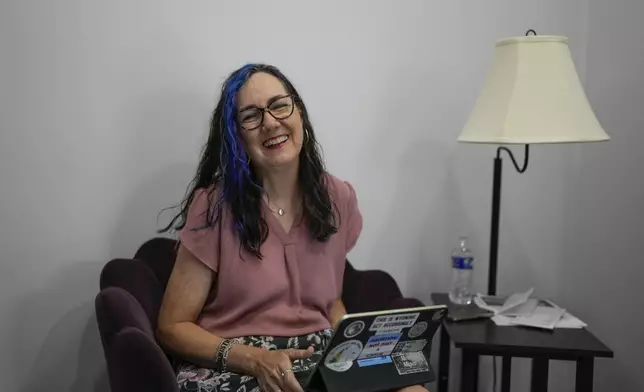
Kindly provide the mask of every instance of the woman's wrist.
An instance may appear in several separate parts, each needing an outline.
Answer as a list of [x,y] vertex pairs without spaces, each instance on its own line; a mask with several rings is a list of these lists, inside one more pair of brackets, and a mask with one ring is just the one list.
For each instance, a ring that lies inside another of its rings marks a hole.
[[252,376],[256,376],[259,362],[262,355],[265,350],[260,348],[248,346],[243,344],[238,344],[234,343],[228,353],[227,364],[227,370],[232,371],[236,373],[248,375]]

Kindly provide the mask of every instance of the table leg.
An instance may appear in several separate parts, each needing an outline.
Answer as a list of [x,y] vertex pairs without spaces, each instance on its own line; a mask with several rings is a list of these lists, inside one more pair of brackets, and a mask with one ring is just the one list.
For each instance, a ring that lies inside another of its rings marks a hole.
[[594,368],[594,357],[585,357],[577,360],[576,379],[576,392],[592,392],[593,388]]
[[502,392],[510,392],[511,381],[511,377],[512,357],[508,356],[503,356],[502,366],[501,389]]
[[462,351],[461,378],[461,392],[477,392],[478,386],[479,364],[479,355],[464,348]]
[[449,377],[450,355],[451,343],[445,326],[441,326],[440,331],[439,356],[439,370],[437,386],[437,392],[448,392],[449,384]]
[[532,359],[531,389],[531,392],[547,392],[548,388],[548,381],[549,363],[548,358],[540,357],[536,357]]

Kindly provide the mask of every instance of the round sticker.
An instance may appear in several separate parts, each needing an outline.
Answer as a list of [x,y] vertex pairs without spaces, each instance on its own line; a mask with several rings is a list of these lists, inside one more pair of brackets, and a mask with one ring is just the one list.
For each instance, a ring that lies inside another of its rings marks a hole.
[[357,320],[350,324],[344,331],[344,336],[347,338],[352,338],[356,336],[362,332],[365,326],[364,322],[360,320]]
[[330,370],[338,372],[343,372],[348,370],[352,367],[353,363],[353,361],[348,361],[350,362],[339,362],[327,364],[326,365]]
[[444,311],[438,311],[432,315],[432,321],[436,321],[442,317],[444,313]]
[[357,359],[363,348],[363,344],[357,340],[349,340],[351,341],[346,341],[333,348],[328,354],[325,359],[325,366],[333,371],[342,372],[349,370],[353,366],[353,361]]
[[410,328],[408,332],[408,336],[410,339],[414,339],[422,334],[426,331],[428,326],[427,322],[423,321],[421,321]]

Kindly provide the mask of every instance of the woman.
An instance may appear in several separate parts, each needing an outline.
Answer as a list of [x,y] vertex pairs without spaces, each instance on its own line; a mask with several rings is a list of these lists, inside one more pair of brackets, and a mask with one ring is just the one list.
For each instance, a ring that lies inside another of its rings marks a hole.
[[[332,328],[346,312],[340,297],[346,255],[355,244],[362,228],[362,220],[353,188],[325,171],[305,105],[294,87],[280,71],[273,66],[252,64],[235,70],[225,82],[212,119],[209,139],[204,149],[196,176],[179,213],[166,229],[179,229],[179,247],[176,262],[166,290],[159,316],[157,334],[162,346],[184,361],[179,367],[178,380],[181,391],[247,391],[290,392],[301,391],[302,372],[315,363],[331,335]],[[421,386],[406,389],[425,391]]]

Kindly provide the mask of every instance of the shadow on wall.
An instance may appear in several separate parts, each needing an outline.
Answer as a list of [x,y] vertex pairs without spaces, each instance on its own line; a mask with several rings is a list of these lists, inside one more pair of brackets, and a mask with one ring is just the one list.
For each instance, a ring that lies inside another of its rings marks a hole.
[[[104,358],[96,321],[93,299],[98,287],[97,279],[104,262],[73,262],[61,268],[55,278],[48,283],[44,289],[32,293],[19,302],[20,309],[12,313],[23,316],[15,319],[14,332],[15,342],[27,342],[34,337],[45,336],[43,342],[30,357],[35,358],[34,362],[26,371],[19,390],[23,392],[33,392],[45,390],[79,392],[109,392],[109,386]],[[92,298],[79,304],[79,298]],[[30,356],[19,348],[15,352]],[[51,327],[47,324],[49,319],[55,319]]]
[[[168,223],[175,210],[166,211],[159,215],[163,209],[177,205],[184,196],[186,189],[195,172],[195,164],[176,162],[174,155],[185,153],[178,148],[189,146],[184,143],[175,147],[177,130],[199,127],[208,120],[209,99],[178,94],[161,95],[167,100],[147,100],[141,105],[133,105],[130,127],[135,137],[116,159],[129,164],[134,179],[143,177],[124,199],[124,203],[113,212],[117,215],[116,224],[105,240],[105,249],[97,249],[97,258],[105,258],[92,262],[73,260],[59,263],[46,281],[19,300],[13,314],[17,316],[11,321],[16,367],[20,392],[34,392],[43,390],[81,392],[109,392],[109,384],[103,350],[97,325],[93,298],[98,294],[100,272],[109,259],[133,256],[140,245],[151,237],[158,236],[155,230]],[[151,174],[138,169],[154,167],[154,161],[163,163]],[[193,161],[197,161],[200,151],[195,148]],[[151,163],[140,165],[144,158]]]
[[[24,314],[24,318],[16,320],[15,331],[16,340],[28,339],[32,336],[46,336],[42,345],[34,354],[35,362],[27,372],[20,392],[34,392],[43,390],[79,392],[106,392],[110,390],[103,350],[96,321],[94,298],[98,292],[100,271],[108,260],[102,260],[94,263],[72,262],[61,268],[54,280],[47,284],[46,289],[32,294],[23,301],[19,301],[21,309],[13,314]],[[168,220],[170,211],[161,215],[157,226],[157,216],[165,207],[171,207],[180,201],[195,169],[189,164],[174,164],[160,171],[136,188],[126,203],[111,240],[110,257],[131,257],[142,243],[156,234],[155,230]],[[42,327],[48,318],[54,318],[53,326],[47,330]],[[87,299],[71,309],[69,304],[78,304],[79,298]]]

